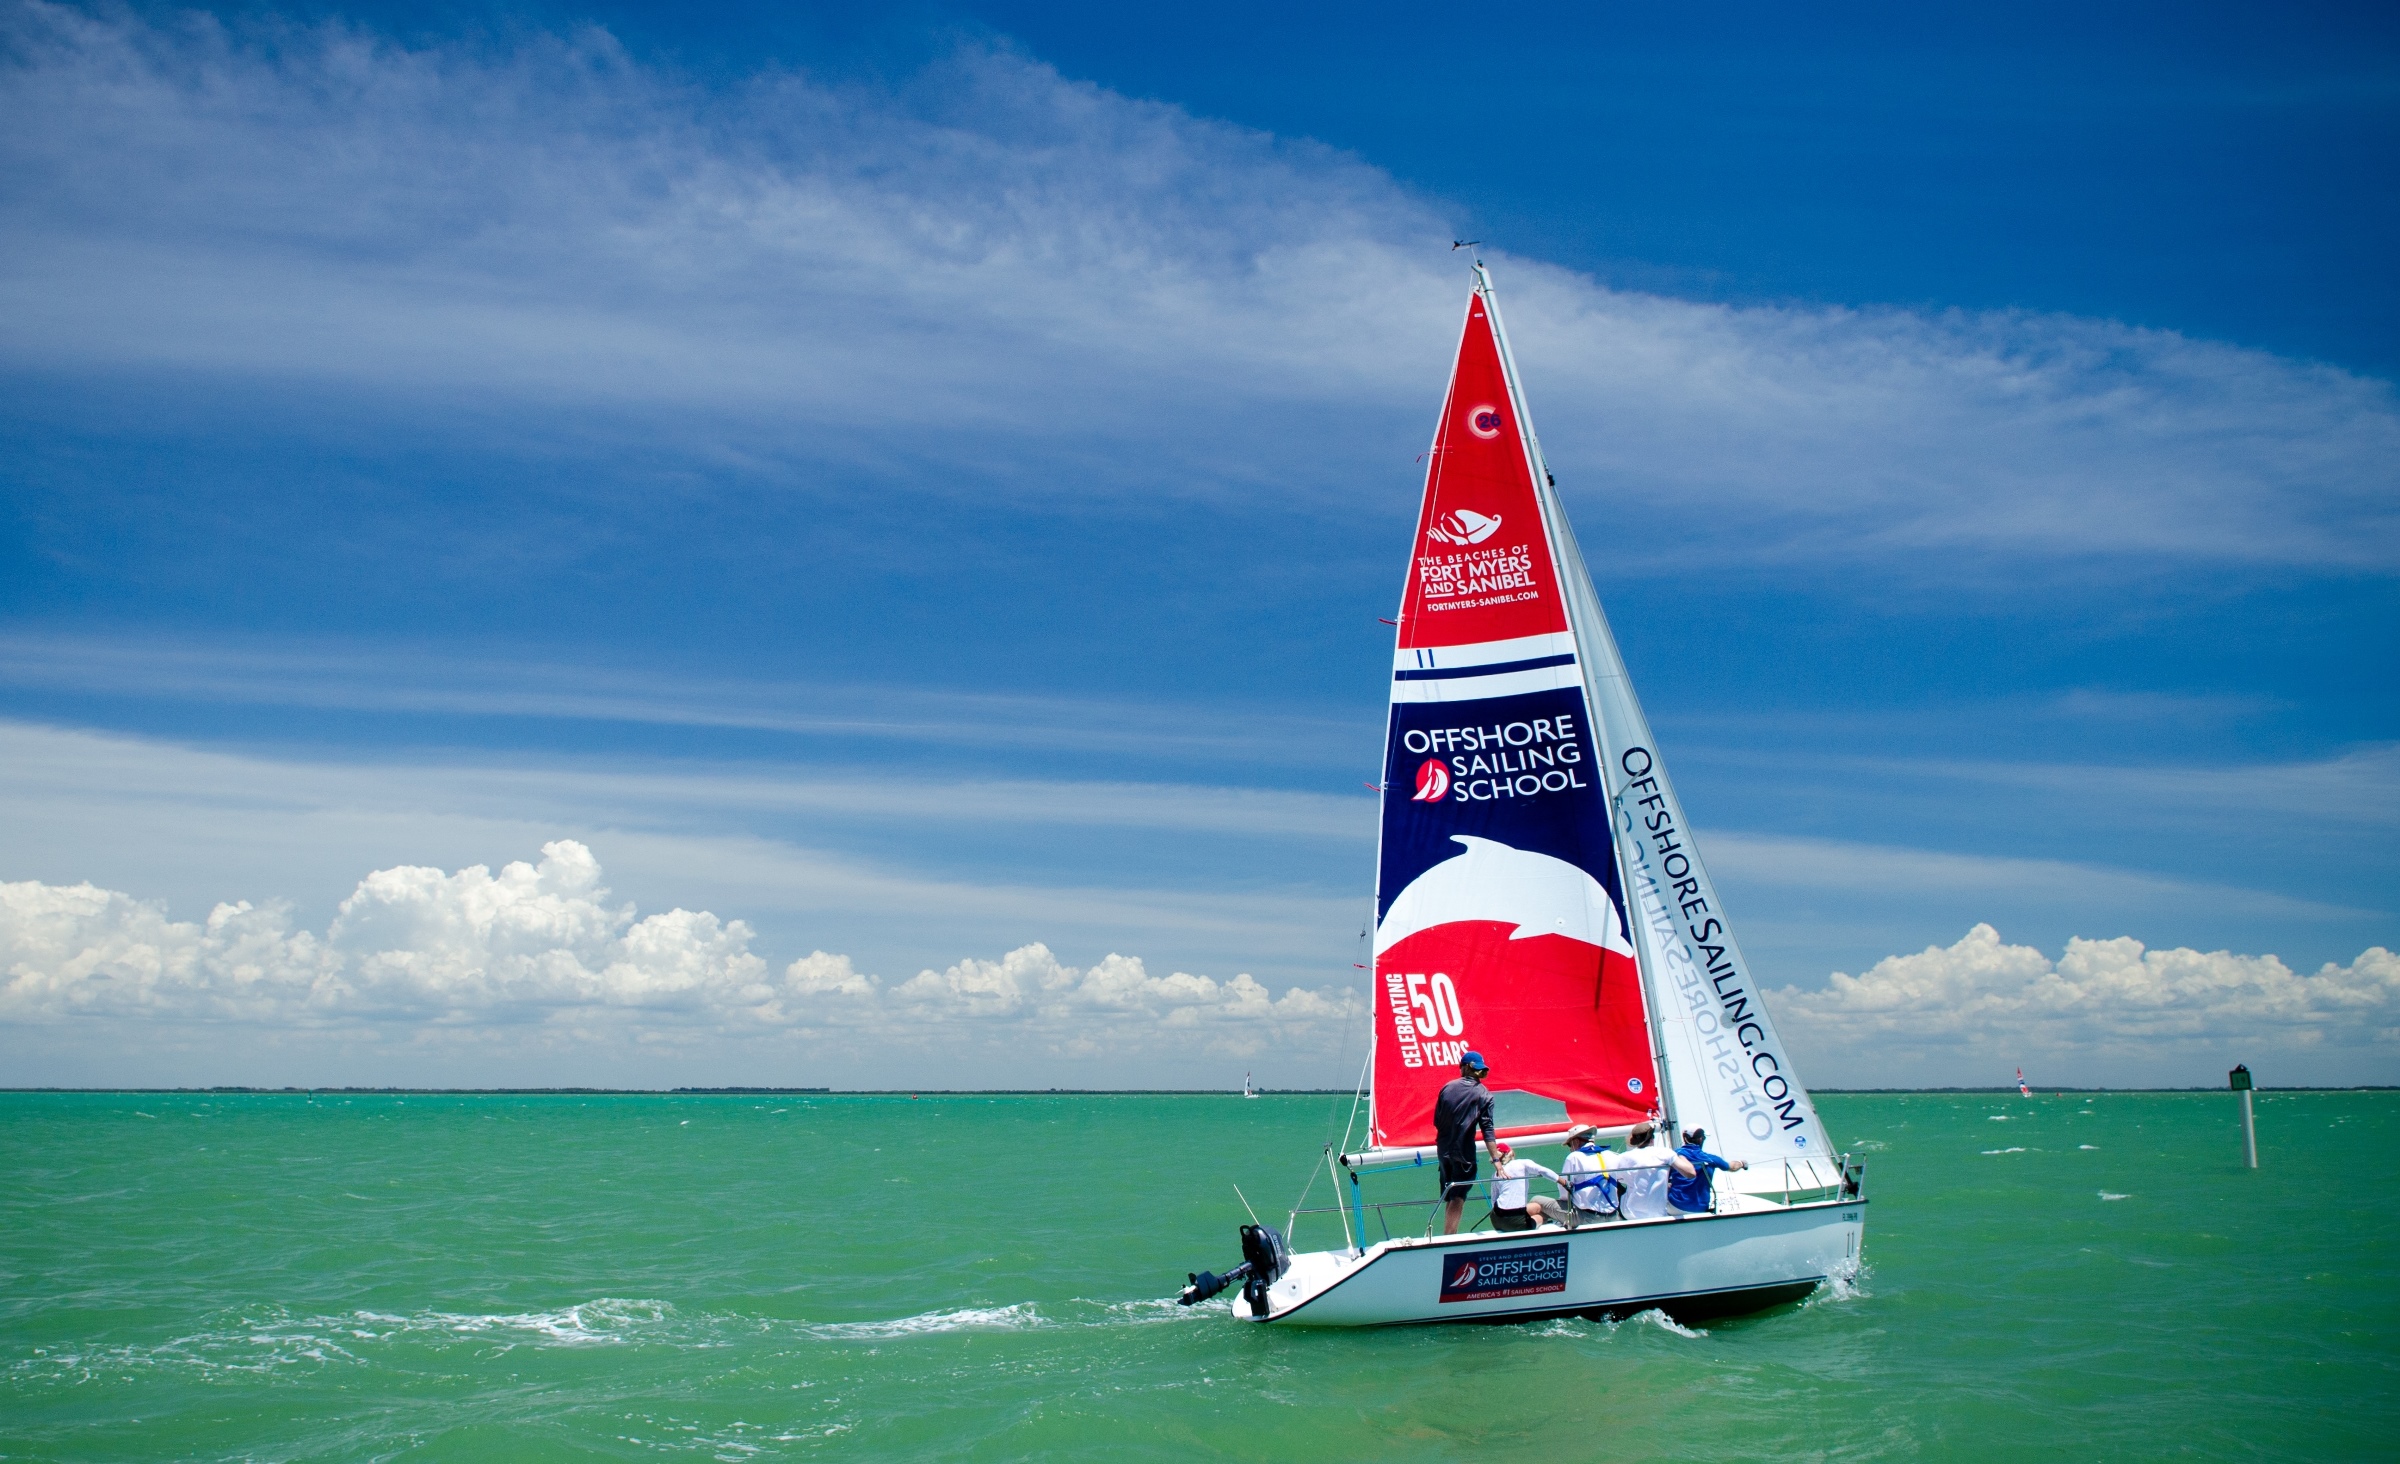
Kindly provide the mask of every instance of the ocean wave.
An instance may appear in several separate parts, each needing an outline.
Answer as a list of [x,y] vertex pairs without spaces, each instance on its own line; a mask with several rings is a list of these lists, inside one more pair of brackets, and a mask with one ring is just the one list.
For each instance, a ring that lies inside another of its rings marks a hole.
[[875,1340],[972,1330],[1017,1330],[1045,1324],[1033,1303],[1019,1303],[1006,1306],[938,1311],[887,1321],[817,1324],[803,1329],[807,1335],[826,1340]]
[[2132,1195],[2102,1191],[2097,1196],[2103,1201],[2119,1201],[2129,1199]]
[[2028,1152],[2023,1146],[1980,1151],[1984,1155],[1995,1155]]

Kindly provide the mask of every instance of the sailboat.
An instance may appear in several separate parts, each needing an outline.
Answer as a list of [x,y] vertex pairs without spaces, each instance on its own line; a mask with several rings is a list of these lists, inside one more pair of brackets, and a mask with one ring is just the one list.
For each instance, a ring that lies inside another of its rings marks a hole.
[[1251,1074],[1246,1073],[1244,1087],[1242,1096],[1246,1099],[1257,1099],[1260,1095],[1253,1085],[1251,1079]]
[[[1239,1284],[1235,1318],[1292,1325],[1355,1326],[1663,1311],[1686,1319],[1770,1307],[1856,1272],[1864,1236],[1863,1166],[1834,1151],[1751,976],[1634,692],[1536,438],[1487,268],[1477,260],[1459,348],[1430,453],[1394,648],[1378,855],[1370,1054],[1349,1129],[1325,1152],[1338,1203],[1241,1228],[1244,1262],[1221,1276],[1195,1272],[1181,1299],[1189,1305]],[[1470,1049],[1489,1063],[1499,1137],[1519,1150],[1559,1144],[1584,1125],[1619,1140],[1646,1121],[1666,1135],[1704,1129],[1708,1151],[1748,1167],[1717,1175],[1710,1211],[1533,1231],[1437,1233],[1434,1099]],[[1341,1242],[1296,1254],[1286,1239],[1304,1219]]]

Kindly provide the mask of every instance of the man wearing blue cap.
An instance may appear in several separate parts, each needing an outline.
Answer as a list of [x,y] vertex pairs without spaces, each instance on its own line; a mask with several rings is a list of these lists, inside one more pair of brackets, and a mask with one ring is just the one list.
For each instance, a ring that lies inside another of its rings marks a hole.
[[1436,1144],[1446,1235],[1458,1232],[1466,1197],[1477,1176],[1476,1139],[1479,1131],[1487,1146],[1496,1149],[1498,1141],[1493,1115],[1493,1097],[1482,1082],[1489,1070],[1480,1052],[1468,1051],[1460,1059],[1461,1076],[1444,1085],[1437,1097],[1435,1112]]

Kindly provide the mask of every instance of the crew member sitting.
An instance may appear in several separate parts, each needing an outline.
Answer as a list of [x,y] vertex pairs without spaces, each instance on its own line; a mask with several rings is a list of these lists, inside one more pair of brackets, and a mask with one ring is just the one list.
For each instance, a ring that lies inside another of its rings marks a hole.
[[1645,1121],[1630,1132],[1626,1152],[1604,1156],[1607,1173],[1624,1187],[1619,1203],[1619,1214],[1627,1220],[1665,1218],[1671,1213],[1668,1198],[1672,1152],[1659,1142],[1656,1124]]
[[[1517,1157],[1511,1146],[1503,1143],[1495,1147],[1491,1218],[1495,1231],[1526,1231],[1544,1223],[1544,1199],[1528,1196],[1529,1179],[1538,1174],[1558,1183],[1560,1177],[1556,1172],[1529,1159]],[[1549,1205],[1555,1208],[1557,1202],[1550,1200]]]
[[1674,1209],[1685,1214],[1707,1213],[1713,1210],[1712,1170],[1734,1171],[1748,1168],[1745,1160],[1727,1161],[1700,1148],[1706,1139],[1705,1130],[1697,1127],[1684,1130],[1684,1144],[1676,1150],[1673,1159],[1673,1174],[1669,1182],[1669,1200]]
[[1584,1125],[1568,1135],[1569,1151],[1562,1164],[1561,1184],[1572,1202],[1556,1220],[1570,1230],[1616,1217],[1620,1186],[1606,1174],[1607,1153],[1599,1144],[1599,1129]]

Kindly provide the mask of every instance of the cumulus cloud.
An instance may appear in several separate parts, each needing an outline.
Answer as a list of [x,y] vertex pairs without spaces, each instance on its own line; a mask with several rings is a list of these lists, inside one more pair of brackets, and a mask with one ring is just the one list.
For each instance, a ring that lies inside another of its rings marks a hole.
[[[836,86],[782,73],[712,89],[640,63],[600,32],[529,39],[511,49],[403,46],[359,31],[144,20],[20,2],[0,19],[0,163],[13,183],[0,209],[0,354],[22,371],[269,376],[385,402],[436,395],[466,415],[493,401],[553,439],[608,416],[721,461],[839,461],[862,473],[971,462],[979,492],[1011,477],[1048,495],[1160,489],[1339,503],[1381,452],[1403,479],[1464,294],[1438,210],[1356,159],[1108,93],[1008,51],[970,49],[895,87]],[[1570,493],[1605,483],[1615,521],[1662,566],[1685,556],[1873,555],[1905,572],[1957,575],[1960,550],[2388,567],[2400,558],[2400,408],[2389,383],[2162,332],[2046,316],[1705,305],[1618,292],[1534,261],[1502,261],[1536,410]]]
[[1992,925],[1978,924],[1954,945],[1885,958],[1859,976],[1836,972],[1822,990],[1785,989],[1773,996],[1775,1013],[1807,1055],[1825,1062],[1820,1071],[1865,1068],[1870,1076],[1915,1073],[1917,1081],[1993,1082],[2014,1063],[2035,1057],[2085,1067],[2100,1061],[2158,1071],[2181,1061],[2188,1082],[2206,1079],[2206,1059],[2231,1047],[2289,1055],[2309,1062],[2312,1081],[2387,1080],[2400,1055],[2400,955],[2372,946],[2347,965],[2326,964],[2312,975],[2297,974],[2275,956],[2147,948],[2138,939],[2072,939],[2055,962],[2034,947],[2006,945]]
[[744,923],[681,909],[636,920],[631,906],[610,906],[598,863],[581,843],[565,839],[545,845],[540,865],[512,861],[496,875],[480,864],[454,873],[410,865],[375,871],[358,883],[324,936],[292,929],[281,905],[218,904],[203,923],[171,921],[158,906],[87,884],[0,883],[0,1019],[22,1022],[77,1016],[131,1016],[304,1025],[396,1019],[437,1022],[521,1020],[582,1006],[707,1014],[764,997],[766,962],[746,949],[752,933]]
[[[1108,1082],[1140,1081],[1145,1058],[1187,1063],[1274,1053],[1287,1061],[1322,1061],[1360,1033],[1364,999],[1350,987],[1271,989],[1250,975],[1153,974],[1142,959],[1115,953],[1078,968],[1040,942],[891,980],[821,949],[772,970],[744,922],[679,908],[645,917],[610,898],[599,863],[581,842],[554,840],[536,864],[376,870],[358,883],[322,934],[295,927],[283,906],[221,903],[201,922],[171,920],[159,906],[88,884],[0,883],[0,1025],[27,1032],[111,1019],[135,1048],[146,1029],[234,1029],[383,1041],[458,1038],[489,1045],[517,1032],[549,1045],[777,1040],[803,1051],[874,1053],[871,1066],[949,1064],[950,1081],[1024,1082],[1029,1061],[1107,1059]],[[1818,1084],[1995,1082],[2022,1061],[2056,1082],[2200,1082],[2224,1053],[2288,1058],[2284,1081],[2389,1081],[2400,1064],[2400,957],[2379,946],[2304,976],[2274,956],[2148,948],[2134,938],[2071,940],[2055,961],[2033,947],[2009,945],[1986,923],[1951,945],[1885,958],[1859,976],[1836,972],[1823,989],[1773,992],[1773,1009]]]
[[738,1036],[872,1034],[883,1047],[953,1041],[962,1030],[1071,1055],[1166,1039],[1220,1052],[1253,1052],[1270,1036],[1314,1043],[1362,1010],[1354,992],[1292,989],[1277,997],[1247,973],[1225,980],[1179,972],[1153,977],[1139,958],[1113,954],[1086,969],[1065,965],[1042,943],[893,982],[857,971],[849,957],[817,951],[772,974],[745,922],[681,908],[637,919],[633,906],[611,903],[599,863],[581,842],[549,842],[540,861],[455,871],[407,865],[375,871],[359,882],[323,935],[293,930],[283,908],[220,903],[203,923],[171,921],[158,906],[87,884],[0,883],[0,1022],[33,1024],[106,1017],[295,1028],[492,1029],[539,1022],[571,1035],[646,1030]]

